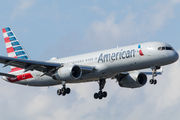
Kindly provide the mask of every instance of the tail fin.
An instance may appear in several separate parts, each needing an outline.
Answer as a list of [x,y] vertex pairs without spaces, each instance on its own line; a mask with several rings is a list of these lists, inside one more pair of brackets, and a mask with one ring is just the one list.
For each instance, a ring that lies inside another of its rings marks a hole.
[[[7,28],[3,28],[2,30],[5,42],[7,53],[9,58],[10,57],[22,59],[25,59],[30,60],[29,56],[28,55],[25,50],[24,50],[22,46],[13,32],[8,26]],[[17,71],[22,69],[20,68],[19,68],[11,66],[11,72]]]

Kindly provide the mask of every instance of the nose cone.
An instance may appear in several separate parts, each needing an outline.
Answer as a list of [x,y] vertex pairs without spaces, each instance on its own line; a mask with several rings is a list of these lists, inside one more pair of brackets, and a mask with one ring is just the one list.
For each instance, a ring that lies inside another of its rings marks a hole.
[[173,62],[177,61],[179,59],[179,55],[176,51],[172,51],[174,52],[171,52],[170,56],[169,56],[172,61]]

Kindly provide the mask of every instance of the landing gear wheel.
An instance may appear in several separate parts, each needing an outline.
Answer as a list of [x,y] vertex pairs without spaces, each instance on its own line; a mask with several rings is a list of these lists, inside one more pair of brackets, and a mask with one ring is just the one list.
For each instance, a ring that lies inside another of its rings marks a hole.
[[150,84],[155,84],[153,85],[157,84],[157,80],[156,79],[152,79],[148,82],[150,82]]
[[157,80],[154,80],[154,83],[152,84],[156,85],[157,84]]
[[65,96],[66,95],[66,91],[63,91],[62,94],[62,96]]
[[66,88],[66,90],[65,90],[67,94],[69,94],[71,90],[69,89],[71,88]]
[[107,92],[105,90],[102,94],[104,98],[107,97]]
[[97,99],[98,97],[98,93],[95,93],[94,95],[94,99]]
[[148,82],[151,84],[155,83],[154,82],[154,80],[152,79]]
[[61,89],[58,89],[57,91],[57,95],[61,95]]
[[62,96],[65,96],[66,94],[66,88],[64,86],[61,90]]
[[102,99],[103,97],[102,91],[99,91],[98,94],[99,99]]

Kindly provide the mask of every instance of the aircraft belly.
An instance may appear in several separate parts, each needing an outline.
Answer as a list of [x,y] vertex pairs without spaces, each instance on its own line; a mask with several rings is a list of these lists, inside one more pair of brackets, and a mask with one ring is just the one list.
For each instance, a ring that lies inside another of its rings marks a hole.
[[51,79],[44,79],[40,80],[32,79],[28,79],[30,80],[26,80],[26,84],[29,86],[49,86],[61,84],[62,83]]

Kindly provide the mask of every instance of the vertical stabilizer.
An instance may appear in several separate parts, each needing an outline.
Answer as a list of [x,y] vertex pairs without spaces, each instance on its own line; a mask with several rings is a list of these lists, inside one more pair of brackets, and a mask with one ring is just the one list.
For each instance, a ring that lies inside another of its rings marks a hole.
[[[10,57],[22,59],[25,59],[30,60],[29,56],[28,55],[25,50],[24,50],[22,46],[13,32],[8,26],[7,28],[3,28],[2,30],[5,42],[7,53],[9,58]],[[19,68],[11,66],[11,72],[17,71],[22,69],[23,68]]]

